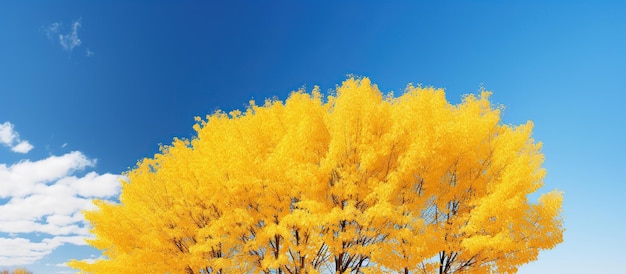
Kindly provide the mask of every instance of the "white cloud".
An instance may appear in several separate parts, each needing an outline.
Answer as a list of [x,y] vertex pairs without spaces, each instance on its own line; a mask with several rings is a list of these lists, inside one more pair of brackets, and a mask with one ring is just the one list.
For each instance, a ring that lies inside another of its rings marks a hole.
[[35,148],[27,141],[20,141],[18,144],[11,148],[12,151],[19,153],[24,153],[22,154],[28,153],[31,149]]
[[24,154],[28,152],[35,147],[29,143],[29,142],[25,140],[21,140],[18,133],[14,129],[14,125],[9,122],[5,122],[0,125],[0,142],[2,145],[10,147],[11,150],[15,152]]
[[[58,247],[66,244],[85,245],[84,238],[92,238],[80,210],[93,209],[92,199],[111,199],[118,196],[120,189],[120,176],[108,173],[100,174],[92,171],[79,176],[85,169],[94,167],[97,162],[78,151],[73,151],[60,156],[50,156],[44,159],[35,161],[26,160],[11,164],[0,163],[0,266],[12,266],[32,264]],[[4,123],[0,129],[0,140],[4,143],[14,143],[17,136],[11,124]],[[28,236],[40,235],[34,238]]]
[[[62,22],[56,22],[51,24],[44,29],[48,38],[52,40],[58,37],[58,41],[62,48],[67,51],[71,52],[75,48],[81,46],[82,42],[78,35],[78,31],[82,26],[81,22],[81,18],[73,21],[68,32],[65,32],[63,28]],[[93,51],[87,50],[87,55],[89,56],[93,55]]]
[[67,176],[77,170],[81,170],[87,167],[94,167],[95,161],[89,159],[78,151],[74,151],[61,156],[51,156],[43,160],[32,162],[28,160],[24,161],[8,166],[4,164],[0,164],[0,194],[0,198],[13,197],[22,197],[33,194],[39,194],[50,186],[46,184]]
[[0,266],[9,266],[26,265],[34,263],[43,257],[51,253],[56,248],[65,244],[75,244],[83,241],[82,237],[78,236],[66,237],[59,236],[45,239],[39,242],[33,242],[29,239],[25,238],[0,238]]
[[7,122],[0,124],[0,142],[7,145],[11,145],[13,142],[13,140],[17,138],[17,133],[13,131],[13,127],[14,127],[11,123]]
[[45,28],[46,34],[49,39],[53,39],[54,35],[55,35],[59,32],[60,32],[61,27],[61,23],[60,22],[56,22],[52,24]]
[[73,22],[71,26],[71,32],[70,32],[66,34],[60,34],[59,37],[59,41],[62,47],[67,51],[71,51],[76,47],[81,45],[81,41],[78,36],[78,30],[81,26],[81,19],[77,19],[79,20]]

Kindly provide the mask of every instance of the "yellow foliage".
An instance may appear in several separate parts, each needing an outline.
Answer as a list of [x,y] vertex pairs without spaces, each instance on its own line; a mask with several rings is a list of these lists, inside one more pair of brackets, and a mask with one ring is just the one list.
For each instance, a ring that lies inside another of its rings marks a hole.
[[32,274],[34,273],[28,270],[29,269],[21,268],[17,268],[10,272],[9,270],[0,270],[0,274]]
[[453,273],[515,272],[520,265],[536,259],[539,251],[552,248],[562,241],[561,193],[556,191],[543,195],[535,205],[526,198],[542,186],[545,174],[540,144],[531,139],[532,122],[517,126],[503,125],[500,120],[500,109],[491,105],[488,92],[466,96],[458,106],[447,103],[443,89],[408,86],[401,96],[384,95],[366,78],[345,80],[333,96],[323,97],[316,87],[310,94],[303,90],[292,93],[286,101],[267,100],[262,107],[252,102],[245,111],[217,112],[194,125],[197,136],[191,140],[176,140],[152,158],[142,160],[127,175],[118,204],[96,202],[97,210],[84,213],[96,237],[89,244],[104,251],[105,258],[92,263],[73,260],[70,265],[84,272],[97,273],[296,273],[350,272]]

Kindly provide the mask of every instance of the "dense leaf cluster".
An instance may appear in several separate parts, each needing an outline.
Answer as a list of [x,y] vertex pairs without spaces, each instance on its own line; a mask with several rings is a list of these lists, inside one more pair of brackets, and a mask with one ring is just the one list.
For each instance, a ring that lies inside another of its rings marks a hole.
[[269,99],[262,107],[253,102],[245,112],[217,113],[198,120],[196,137],[191,140],[176,140],[153,158],[143,160],[126,175],[119,204],[97,202],[98,210],[84,213],[96,237],[89,244],[104,251],[105,259],[92,263],[75,261],[71,265],[83,271],[97,273],[397,273],[515,272],[520,265],[536,259],[539,250],[551,248],[562,241],[561,194],[555,191],[542,195],[535,205],[526,196],[542,187],[545,174],[540,144],[531,138],[532,122],[517,126],[503,125],[500,120],[500,108],[491,106],[488,92],[466,96],[458,106],[447,103],[443,90],[410,86],[400,96],[384,95],[367,78],[346,80],[332,96],[322,96],[318,89],[294,92],[285,102]]

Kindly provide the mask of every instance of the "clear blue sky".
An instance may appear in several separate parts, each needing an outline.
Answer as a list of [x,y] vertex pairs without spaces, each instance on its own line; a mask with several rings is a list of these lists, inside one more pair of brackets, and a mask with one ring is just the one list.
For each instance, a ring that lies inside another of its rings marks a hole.
[[448,100],[457,103],[462,94],[477,92],[482,86],[494,92],[492,101],[505,105],[504,123],[519,124],[531,119],[535,123],[534,138],[543,142],[548,174],[543,192],[557,188],[564,191],[565,242],[553,250],[542,252],[538,261],[522,268],[519,273],[615,273],[626,268],[624,255],[626,211],[622,200],[626,187],[626,144],[624,104],[626,97],[626,4],[615,1],[505,1],[475,1],[471,4],[451,1],[435,5],[415,1],[385,5],[366,1],[316,4],[281,1],[263,4],[234,1],[39,1],[1,1],[0,10],[0,267],[24,266],[38,273],[66,273],[62,263],[69,258],[98,258],[98,251],[78,244],[87,233],[77,211],[87,205],[90,198],[115,199],[115,177],[144,157],[149,157],[175,137],[191,137],[194,116],[244,107],[250,99],[285,98],[291,90],[317,85],[328,91],[351,74],[368,76],[384,91],[402,91],[409,82],[445,88]]

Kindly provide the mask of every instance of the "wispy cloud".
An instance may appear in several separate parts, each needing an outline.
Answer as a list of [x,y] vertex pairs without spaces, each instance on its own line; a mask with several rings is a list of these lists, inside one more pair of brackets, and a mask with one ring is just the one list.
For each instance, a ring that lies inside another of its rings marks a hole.
[[71,25],[71,30],[69,33],[65,34],[60,34],[59,37],[59,41],[61,45],[65,50],[70,51],[71,51],[76,47],[81,45],[81,41],[78,36],[78,30],[81,26],[81,19],[77,19],[79,20],[73,22]]
[[[82,17],[70,23],[69,30],[64,30],[62,22],[56,22],[51,24],[44,28],[44,32],[45,31],[48,38],[52,40],[57,40],[60,46],[66,51],[71,52],[82,44],[82,42],[78,34],[79,31],[82,26]],[[87,48],[86,53],[87,58],[91,56],[95,53]]]
[[[58,156],[50,156],[44,159],[34,161],[26,160],[12,164],[0,163],[0,266],[12,266],[32,264],[51,253],[57,248],[66,244],[85,245],[84,239],[92,237],[80,211],[93,208],[92,199],[111,199],[119,194],[120,186],[120,175],[89,172],[81,176],[76,175],[95,166],[96,160],[90,159],[78,150]],[[3,142],[9,139],[5,129],[0,136]]]
[[52,39],[56,37],[56,34],[60,32],[61,28],[61,23],[59,22],[55,22],[50,25],[45,29],[47,37],[50,39]]
[[9,147],[13,152],[22,153],[24,154],[27,153],[35,147],[25,140],[21,140],[18,133],[14,129],[14,125],[9,122],[5,122],[0,125],[0,143],[5,146]]

